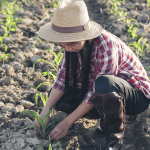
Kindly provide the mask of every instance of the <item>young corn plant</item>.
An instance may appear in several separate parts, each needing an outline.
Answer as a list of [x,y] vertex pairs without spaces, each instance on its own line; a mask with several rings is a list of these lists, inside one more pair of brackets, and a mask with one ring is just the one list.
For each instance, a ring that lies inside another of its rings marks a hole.
[[[127,27],[129,27],[127,31],[127,34],[128,38],[132,37],[133,39],[137,38],[137,34],[136,33],[137,27],[134,27],[135,24],[131,24],[131,25]],[[138,23],[137,26],[139,27]]]
[[0,23],[1,24],[3,24],[2,28],[3,28],[5,32],[4,36],[7,37],[9,35],[10,31],[15,31],[17,27],[16,23],[21,21],[24,19],[20,18],[14,17],[16,10],[19,10],[19,5],[15,5],[16,1],[12,2],[9,2],[11,3],[7,2],[5,4],[5,8],[2,12],[1,10],[0,13],[2,13],[6,15],[6,19],[5,21]]
[[147,0],[147,3],[149,7],[150,5],[150,0]]
[[112,5],[111,10],[110,10],[113,15],[114,13],[114,15],[118,13],[118,3],[124,3],[126,1],[124,0],[120,1],[122,0],[110,0],[106,3],[107,5],[110,4]]
[[53,73],[49,71],[45,71],[47,72],[42,72],[43,76],[48,76],[48,79],[52,78],[50,77],[52,76],[54,80],[56,79],[56,75]]
[[45,98],[44,95],[41,93],[37,93],[35,96],[35,102],[37,107],[38,101],[38,97],[40,97],[43,103],[43,107],[46,105],[48,98],[47,94]]
[[[49,143],[50,141],[49,148],[48,150],[52,150],[52,146],[50,140],[50,136],[49,139]],[[60,150],[60,142],[58,143],[59,145],[59,150]],[[44,150],[43,148],[42,150]]]
[[131,21],[136,22],[138,21],[135,19],[131,19],[127,18],[126,22],[128,25]]
[[[57,55],[56,53],[51,51],[51,50],[47,50],[45,51],[50,51],[54,54],[54,60],[53,60],[55,63],[55,65],[54,65],[50,62],[46,60],[40,59],[37,60],[33,65],[33,69],[35,69],[35,64],[38,62],[44,62],[48,63],[52,66],[55,71],[55,72],[53,72],[49,73],[51,75],[50,78],[52,76],[55,81],[56,77],[56,73],[57,70],[60,62],[61,62],[63,55],[62,53],[63,49],[60,51],[59,52]],[[53,85],[51,83],[47,82],[43,82],[39,84],[36,89],[38,89],[41,85],[46,84],[48,84]],[[48,75],[48,74],[48,72],[43,72],[43,75]]]
[[117,11],[118,15],[119,14],[121,22],[122,21],[124,21],[126,19],[127,13],[124,12],[124,9],[120,10],[122,11]]
[[46,137],[46,131],[51,125],[57,121],[58,120],[54,120],[51,122],[45,127],[46,119],[46,118],[49,116],[50,112],[51,114],[54,109],[53,107],[46,115],[42,121],[41,119],[34,111],[26,110],[22,111],[19,115],[18,118],[19,120],[19,117],[22,113],[27,112],[29,113],[31,117],[35,117],[37,119],[41,126],[41,128],[39,128],[39,127],[35,125],[27,127],[22,130],[25,130],[30,128],[34,128],[34,127],[38,129],[43,135],[43,139],[47,138]]
[[150,49],[150,48],[148,48],[148,44],[146,43],[146,39],[142,44],[141,42],[143,38],[143,35],[139,40],[134,42],[134,43],[127,45],[130,46],[134,46],[136,49],[135,53],[137,56],[141,55],[142,59],[144,56],[146,51],[149,49]]
[[[45,50],[48,51],[52,52],[54,56],[54,60],[53,61],[55,62],[56,68],[57,69],[61,61],[63,56],[62,52],[64,49],[61,50],[57,53],[59,54],[57,54],[51,50]],[[57,71],[57,70],[56,69],[56,71]]]
[[146,71],[150,70],[150,66],[146,68]]
[[55,81],[56,76],[56,72],[61,61],[63,56],[62,52],[63,50],[62,48],[61,52],[60,50],[58,54],[57,54],[51,50],[45,50],[48,51],[52,52],[54,56],[54,60],[53,60],[55,64],[53,64],[50,62],[46,60],[40,59],[37,60],[33,65],[33,69],[35,69],[35,64],[38,62],[44,62],[48,63],[52,66],[55,71],[55,72],[50,72],[46,71],[48,72],[43,72],[43,75],[46,76],[47,74],[50,79],[51,75]]
[[5,44],[3,44],[3,40],[4,36],[0,36],[0,48],[3,46],[5,46],[5,53],[7,50],[7,45]]
[[52,1],[51,4],[52,7],[55,8],[59,5],[60,1],[61,0],[59,0],[56,2],[57,1]]
[[11,62],[11,59],[10,61],[9,57],[13,57],[13,55],[4,53],[0,53],[0,60],[2,60],[3,61],[3,65],[4,65],[4,61],[7,61]]

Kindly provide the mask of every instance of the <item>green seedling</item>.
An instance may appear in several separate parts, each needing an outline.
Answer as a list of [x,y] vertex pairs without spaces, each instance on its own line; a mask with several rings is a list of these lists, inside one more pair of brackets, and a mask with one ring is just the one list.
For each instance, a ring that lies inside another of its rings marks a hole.
[[52,52],[54,56],[54,60],[52,60],[56,63],[54,64],[53,64],[50,62],[46,60],[40,59],[37,60],[33,65],[33,69],[35,69],[35,64],[38,62],[44,62],[48,63],[52,66],[55,71],[55,72],[50,72],[46,71],[48,72],[43,72],[44,77],[45,76],[48,75],[48,79],[49,78],[52,76],[55,81],[56,77],[56,72],[60,63],[62,61],[63,53],[62,55],[63,48],[61,51],[60,50],[58,54],[57,54],[51,50],[45,50],[48,51]]
[[7,61],[11,62],[11,60],[7,57],[13,57],[13,55],[4,53],[0,53],[0,60],[2,60],[3,61],[3,65],[4,65],[4,61]]
[[[134,39],[137,38],[137,34],[136,33],[137,27],[134,27],[135,24],[131,24],[133,25],[130,25],[127,31],[127,34],[128,38],[131,37]],[[136,25],[139,27],[139,25],[137,23]]]
[[[50,136],[49,139],[49,143],[50,141],[49,148],[48,150],[52,150],[52,146],[50,140]],[[58,142],[59,146],[59,150],[60,150],[60,142]],[[44,150],[43,148],[42,150]]]
[[45,62],[50,64],[55,70],[56,72],[57,70],[57,68],[50,62],[46,60],[40,59],[38,59],[33,65],[33,69],[35,69],[35,64],[38,62]]
[[56,69],[54,68],[57,72],[57,69],[59,65],[62,60],[63,56],[62,52],[64,49],[61,50],[57,53],[59,54],[57,54],[51,50],[45,50],[48,51],[52,52],[54,56],[54,61],[53,59],[54,63],[55,61]]
[[51,114],[54,109],[53,107],[46,115],[42,121],[41,119],[34,111],[26,110],[22,111],[19,115],[18,118],[19,120],[19,117],[22,113],[27,112],[29,113],[31,117],[35,117],[40,124],[41,126],[41,128],[40,128],[37,126],[36,125],[27,127],[22,130],[25,130],[31,128],[36,128],[42,133],[43,137],[44,140],[46,137],[46,131],[51,125],[57,121],[58,120],[54,120],[51,122],[46,126],[46,118],[49,116],[50,112]]
[[52,146],[50,140],[50,136],[49,139],[49,143],[50,141],[49,148],[48,150],[52,150]]
[[25,0],[23,0],[21,1],[27,5],[27,1]]
[[41,85],[46,84],[53,85],[51,83],[47,82],[43,82],[39,84],[36,88],[37,90]]
[[54,1],[52,1],[51,4],[52,7],[55,8],[59,5],[60,0],[56,1],[58,2]]
[[8,36],[11,31],[15,31],[17,27],[16,23],[21,21],[24,19],[20,18],[14,17],[16,10],[20,9],[19,8],[19,2],[18,5],[15,5],[15,2],[17,1],[15,1],[10,3],[6,2],[5,5],[6,3],[5,8],[2,12],[1,10],[0,13],[2,13],[6,15],[7,17],[5,18],[7,19],[0,23],[1,24],[3,24],[2,27],[3,28],[5,32],[4,37],[8,37]]
[[113,15],[114,13],[114,15],[118,13],[118,3],[124,3],[126,1],[124,0],[123,1],[117,0],[110,0],[106,3],[107,5],[110,4],[112,5],[111,10],[110,10]]
[[40,97],[43,103],[43,107],[46,105],[48,98],[47,94],[45,98],[44,95],[41,93],[37,93],[35,96],[36,107],[38,103],[38,97]]
[[138,21],[135,19],[131,19],[127,18],[126,22],[128,25],[131,21],[136,22]]
[[146,68],[146,71],[150,70],[150,66]]
[[[149,48],[148,49],[148,44],[146,43],[146,39],[142,44],[141,42],[143,38],[143,35],[139,40],[134,42],[133,44],[129,44],[128,46],[134,46],[136,49],[135,54],[137,55],[141,55],[142,57],[143,58],[145,54],[145,53]],[[146,47],[146,48],[145,49],[145,47]]]
[[47,72],[42,72],[43,76],[48,76],[48,79],[52,78],[50,77],[52,76],[54,80],[56,79],[56,75],[53,73],[49,71],[45,71]]
[[[33,69],[35,69],[35,64],[38,62],[44,62],[48,63],[54,68],[55,72],[58,71],[57,70],[57,68],[50,62],[46,60],[40,59],[38,59],[33,65]],[[53,72],[50,73],[55,80],[56,77],[56,72],[55,74],[54,72],[52,73]],[[44,74],[46,74],[45,72]],[[41,87],[41,84],[40,85]],[[39,87],[39,86],[38,85],[38,87]]]
[[109,5],[108,4],[114,5],[112,4],[116,3],[124,3],[126,1],[124,0],[108,0],[109,1],[105,4]]
[[124,9],[120,10],[122,11],[117,11],[118,15],[119,14],[121,22],[122,21],[124,21],[127,15],[128,14],[124,12]]
[[147,3],[149,7],[150,5],[150,0],[147,0]]
[[3,46],[5,46],[5,53],[7,50],[7,45],[5,44],[3,44],[3,38],[5,37],[0,36],[0,48]]

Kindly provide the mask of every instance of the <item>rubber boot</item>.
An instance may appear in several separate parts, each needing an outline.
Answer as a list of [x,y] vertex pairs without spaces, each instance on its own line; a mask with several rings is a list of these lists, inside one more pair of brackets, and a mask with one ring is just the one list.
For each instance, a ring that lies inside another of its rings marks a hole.
[[110,92],[112,93],[100,94],[95,93],[91,99],[91,103],[92,102],[99,113],[101,117],[100,125],[102,129],[106,134],[106,142],[107,140],[105,147],[101,150],[122,150],[123,144],[123,140],[125,128],[125,103],[124,96],[119,94],[115,92]]

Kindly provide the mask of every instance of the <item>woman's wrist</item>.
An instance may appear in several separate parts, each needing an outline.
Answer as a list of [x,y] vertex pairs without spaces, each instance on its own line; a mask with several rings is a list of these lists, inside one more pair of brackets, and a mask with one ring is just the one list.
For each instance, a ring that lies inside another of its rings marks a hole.
[[50,110],[51,109],[45,106],[42,111],[40,115],[40,118],[43,119],[44,119],[44,118],[46,115]]
[[70,118],[70,114],[69,116],[64,119],[64,120],[69,127],[71,127],[74,123],[75,121]]

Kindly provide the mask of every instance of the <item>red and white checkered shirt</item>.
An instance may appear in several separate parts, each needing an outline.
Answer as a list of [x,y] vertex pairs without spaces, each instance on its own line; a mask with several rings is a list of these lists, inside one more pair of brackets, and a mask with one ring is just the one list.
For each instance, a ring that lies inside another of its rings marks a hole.
[[[150,99],[150,81],[148,77],[146,72],[141,63],[129,47],[117,37],[109,32],[105,30],[103,30],[101,35],[93,40],[94,44],[94,48],[92,49],[91,64],[91,68],[89,76],[89,80],[88,91],[85,96],[84,99],[85,102],[92,105],[90,101],[90,99],[93,95],[95,91],[95,80],[99,77],[103,75],[114,75],[124,79],[128,81],[138,88],[141,92],[143,92],[146,97]],[[65,91],[65,69],[66,65],[65,56],[65,52],[63,58],[63,59],[58,68],[57,75],[57,77],[52,87],[58,90]],[[77,88],[81,88],[81,83],[82,79],[81,74],[81,68],[82,64],[80,51],[79,53],[78,51],[78,55],[77,76]],[[73,82],[72,74],[72,71],[70,68],[69,83],[71,86]]]

